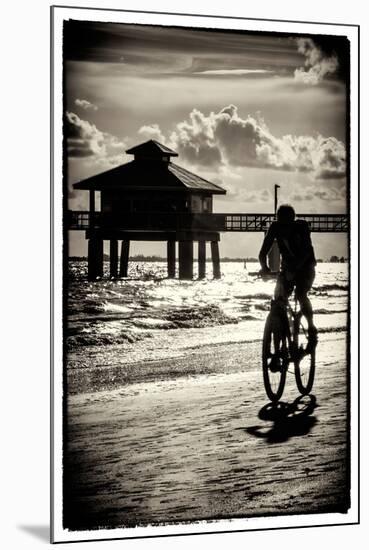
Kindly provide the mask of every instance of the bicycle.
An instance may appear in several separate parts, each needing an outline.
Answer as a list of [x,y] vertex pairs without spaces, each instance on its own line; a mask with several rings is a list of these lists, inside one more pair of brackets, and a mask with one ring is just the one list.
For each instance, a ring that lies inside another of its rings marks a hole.
[[[298,306],[298,302],[294,290],[294,307],[291,306],[290,299],[284,300],[271,300],[271,309],[266,320],[263,337],[262,354],[263,377],[266,393],[271,401],[276,402],[281,398],[284,388],[289,364],[293,362],[297,388],[303,396],[309,394],[313,386],[315,371],[316,345],[308,347],[308,331],[304,321],[304,317]],[[276,277],[277,273],[272,273],[271,276],[262,276],[262,278]]]

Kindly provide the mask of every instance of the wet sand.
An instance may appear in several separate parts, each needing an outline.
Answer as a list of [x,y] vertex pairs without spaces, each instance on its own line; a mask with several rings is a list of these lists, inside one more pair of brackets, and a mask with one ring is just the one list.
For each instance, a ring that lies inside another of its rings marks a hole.
[[282,405],[276,410],[270,407],[264,391],[260,362],[260,343],[223,345],[159,363],[156,372],[153,364],[137,366],[132,375],[111,378],[112,371],[104,369],[104,375],[90,374],[87,388],[100,391],[82,392],[82,381],[70,378],[71,394],[68,398],[68,444],[64,469],[66,482],[65,527],[75,530],[118,527],[253,516],[346,511],[349,505],[347,449],[347,374],[345,334],[329,334],[319,342],[317,353],[317,371],[312,395],[299,400],[293,373],[288,374]]

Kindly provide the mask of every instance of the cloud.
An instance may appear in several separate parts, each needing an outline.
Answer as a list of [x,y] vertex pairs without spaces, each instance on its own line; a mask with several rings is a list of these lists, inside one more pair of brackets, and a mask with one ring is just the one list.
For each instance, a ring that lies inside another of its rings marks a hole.
[[98,110],[98,107],[94,104],[84,99],[76,99],[75,102],[76,106],[80,107],[85,110],[89,110],[96,111]]
[[207,117],[198,110],[194,109],[190,114],[190,120],[178,123],[175,130],[170,137],[170,142],[174,150],[187,161],[194,164],[209,166],[218,165],[222,163],[222,154],[215,137],[214,133],[216,122],[214,112]]
[[258,69],[215,69],[212,70],[197,71],[191,74],[206,75],[231,75],[240,76],[252,74],[272,74],[275,72],[270,70]]
[[318,149],[316,162],[318,167],[316,177],[318,179],[336,179],[338,175],[345,174],[346,162],[346,151],[343,143],[332,137],[325,139],[322,138]]
[[261,189],[259,190],[253,190],[246,192],[242,192],[238,193],[239,198],[243,201],[249,203],[256,203],[260,204],[265,202],[272,203],[272,195],[269,189]]
[[68,158],[87,158],[104,166],[111,166],[119,164],[123,161],[123,155],[126,145],[116,137],[111,134],[100,131],[94,124],[82,119],[72,112],[66,112],[66,122],[65,135],[67,139],[67,148]]
[[298,38],[297,41],[298,52],[302,54],[305,58],[305,66],[295,70],[294,75],[295,80],[301,83],[315,85],[322,81],[325,77],[336,72],[338,68],[338,61],[337,56],[333,54],[329,56],[326,55],[321,48],[317,46],[311,38]]
[[192,110],[187,120],[178,123],[167,140],[157,124],[139,129],[139,133],[151,132],[158,139],[174,149],[186,163],[219,169],[229,166],[235,168],[244,166],[310,173],[316,179],[331,179],[344,177],[346,169],[345,153],[345,145],[334,137],[285,135],[281,137],[274,136],[260,115],[253,117],[249,115],[245,118],[239,116],[237,107],[231,104],[217,113],[211,112],[208,116],[196,109]]
[[103,154],[104,148],[104,134],[94,125],[86,121],[81,119],[75,113],[67,112],[66,115],[66,134],[68,141],[68,157],[88,157]]
[[323,201],[332,202],[338,201],[341,202],[346,199],[346,188],[344,187],[340,189],[334,188],[316,188],[310,186],[300,192],[294,193],[290,196],[290,200],[298,202],[303,201],[309,201],[314,199],[318,199]]
[[270,132],[264,121],[261,117],[255,118],[248,115],[244,120],[239,116],[237,107],[233,105],[229,105],[213,116],[214,123],[213,128],[215,141],[222,152],[222,157],[230,164],[241,166],[272,167],[278,169],[290,169],[291,163],[291,152],[284,142],[274,137]]
[[157,124],[154,124],[150,125],[144,126],[139,129],[138,133],[148,139],[153,139],[158,141],[161,142],[165,141],[165,138]]

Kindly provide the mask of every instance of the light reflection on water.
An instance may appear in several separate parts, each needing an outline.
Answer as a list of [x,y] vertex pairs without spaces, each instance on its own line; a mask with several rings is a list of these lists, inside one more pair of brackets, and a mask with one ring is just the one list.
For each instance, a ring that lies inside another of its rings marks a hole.
[[[87,267],[86,262],[70,262],[70,276],[68,292],[68,342],[72,350],[84,349],[84,353],[98,345],[110,346],[118,344],[129,352],[129,358],[136,360],[142,354],[150,353],[152,357],[160,350],[166,349],[168,354],[176,354],[180,349],[215,343],[261,340],[264,322],[275,285],[274,281],[262,281],[249,274],[258,270],[258,264],[248,263],[246,270],[241,262],[222,262],[222,279],[213,281],[211,273],[211,264],[207,264],[207,278],[203,280],[183,281],[166,278],[166,262],[131,262],[127,279],[112,281],[105,279],[95,282],[86,281]],[[347,324],[347,298],[348,264],[325,264],[317,265],[317,274],[311,297],[314,308],[317,312],[315,319],[318,328],[326,330],[343,329]],[[107,274],[108,266],[107,262],[104,266]]]

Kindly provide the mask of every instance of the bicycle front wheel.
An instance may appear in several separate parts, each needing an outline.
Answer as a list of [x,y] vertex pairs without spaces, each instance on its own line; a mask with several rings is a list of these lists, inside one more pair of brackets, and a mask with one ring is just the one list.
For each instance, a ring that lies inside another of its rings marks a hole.
[[263,338],[262,359],[264,384],[267,395],[272,402],[278,401],[282,395],[284,389],[286,378],[288,362],[287,334],[284,326],[280,319],[269,314],[266,321]]
[[308,333],[302,322],[301,318],[295,319],[293,339],[296,356],[294,360],[296,382],[298,389],[303,396],[309,394],[313,386],[315,371],[316,358],[315,347],[308,351]]

